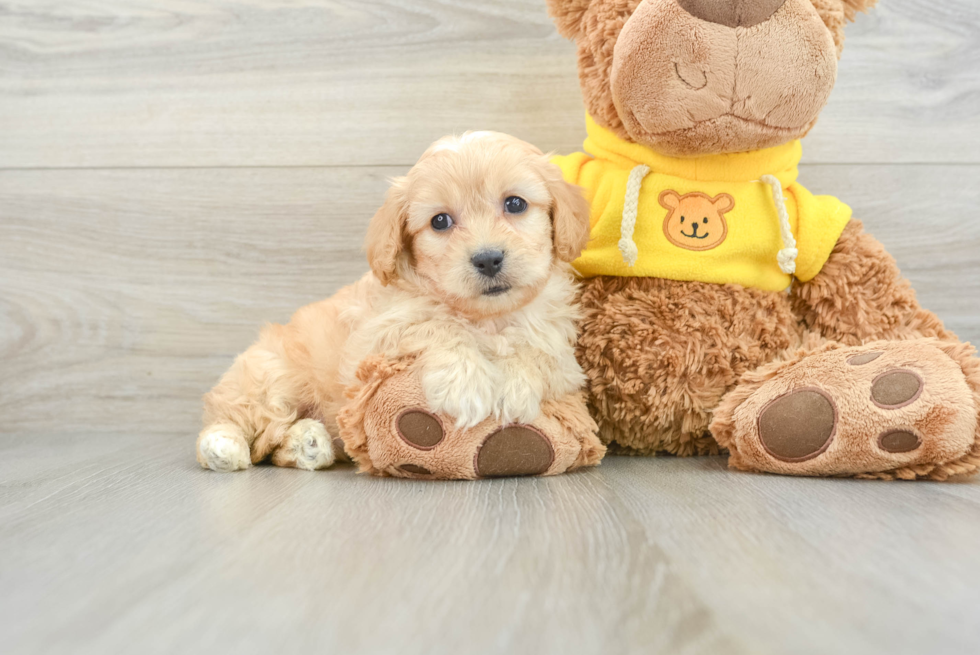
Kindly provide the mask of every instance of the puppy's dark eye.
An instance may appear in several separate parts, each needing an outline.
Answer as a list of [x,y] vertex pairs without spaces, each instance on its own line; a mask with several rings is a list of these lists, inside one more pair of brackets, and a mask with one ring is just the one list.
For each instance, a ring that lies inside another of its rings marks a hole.
[[680,222],[683,224],[685,221],[686,220],[685,217],[682,216]]
[[703,219],[703,223],[705,224],[708,224],[709,220],[707,217]]
[[443,213],[434,217],[431,221],[431,225],[434,230],[440,232],[450,229],[455,224],[452,218],[449,214]]
[[512,214],[523,214],[528,208],[528,202],[522,198],[515,196],[511,196],[505,200],[504,206],[507,213]]

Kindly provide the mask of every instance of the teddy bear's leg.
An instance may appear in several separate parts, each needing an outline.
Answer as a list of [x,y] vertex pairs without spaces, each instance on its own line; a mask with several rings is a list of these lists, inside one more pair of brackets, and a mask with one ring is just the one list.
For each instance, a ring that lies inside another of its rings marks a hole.
[[980,410],[980,365],[972,346],[934,339],[884,341],[853,347],[830,343],[814,352],[801,351],[792,359],[771,364],[744,376],[740,385],[720,404],[711,428],[717,440],[731,451],[730,464],[735,468],[793,475],[945,479],[951,475],[971,473],[980,468],[980,432],[977,427]]
[[720,448],[707,429],[713,413],[724,394],[734,388],[739,378],[788,350],[795,351],[800,345],[799,321],[791,309],[788,296],[731,285],[718,285],[650,278],[597,277],[584,281],[581,302],[584,316],[577,351],[578,360],[589,379],[591,408],[604,443],[614,444],[617,451],[646,455],[661,451],[681,455],[718,453]]
[[852,220],[845,228],[826,264],[814,279],[806,283],[796,282],[790,292],[794,310],[808,329],[831,341],[852,345],[885,339],[906,339],[912,337],[933,337],[950,341],[958,341],[955,335],[946,329],[936,315],[920,306],[910,283],[902,276],[897,264],[879,241],[864,231],[860,221]]
[[606,450],[595,435],[595,424],[589,416],[582,396],[574,396],[543,404],[541,417],[526,425],[502,425],[491,417],[473,428],[457,428],[452,417],[433,413],[427,409],[421,386],[414,372],[402,369],[375,385],[369,384],[342,410],[338,420],[346,450],[363,471],[385,476],[431,479],[458,479],[534,475],[555,475],[583,466],[597,464]]

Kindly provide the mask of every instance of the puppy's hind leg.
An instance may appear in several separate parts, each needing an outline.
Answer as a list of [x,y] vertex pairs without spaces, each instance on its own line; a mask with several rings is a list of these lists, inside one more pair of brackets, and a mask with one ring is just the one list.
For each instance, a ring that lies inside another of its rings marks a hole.
[[[342,454],[321,422],[313,419],[303,419],[292,425],[286,432],[281,442],[272,453],[271,461],[275,466],[295,468],[312,471],[330,468]],[[233,424],[212,424],[200,433],[197,445],[197,458],[202,467],[221,472],[232,472],[249,468],[252,464],[250,448],[240,427]]]
[[282,467],[289,467],[312,471],[328,468],[334,464],[338,457],[338,453],[331,436],[320,421],[312,419],[304,419],[297,422],[288,429],[281,443],[273,453],[271,460],[274,465]]
[[248,468],[251,464],[249,446],[240,427],[230,423],[221,423],[208,426],[200,433],[197,443],[197,460],[205,468],[221,472],[231,472]]
[[273,326],[264,331],[258,343],[241,355],[215,388],[205,396],[205,427],[197,441],[197,459],[203,467],[217,471],[237,471],[268,459],[277,466],[316,470],[330,467],[337,458],[338,451],[322,422],[305,417],[303,408],[310,405],[308,385],[299,371],[292,366],[284,350],[281,326]]

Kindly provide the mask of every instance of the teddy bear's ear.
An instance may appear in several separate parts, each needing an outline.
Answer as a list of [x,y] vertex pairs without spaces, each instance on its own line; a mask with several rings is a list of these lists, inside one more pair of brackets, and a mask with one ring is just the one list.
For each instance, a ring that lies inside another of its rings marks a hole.
[[560,34],[568,39],[575,39],[581,36],[583,32],[583,22],[584,16],[593,0],[547,0],[548,10],[555,23]]
[[676,209],[680,204],[680,195],[676,192],[672,190],[665,190],[660,194],[659,199],[660,204],[665,208],[669,210]]
[[821,18],[832,34],[839,57],[843,49],[845,34],[845,26],[847,21],[854,21],[858,12],[866,12],[877,4],[877,0],[811,0]]

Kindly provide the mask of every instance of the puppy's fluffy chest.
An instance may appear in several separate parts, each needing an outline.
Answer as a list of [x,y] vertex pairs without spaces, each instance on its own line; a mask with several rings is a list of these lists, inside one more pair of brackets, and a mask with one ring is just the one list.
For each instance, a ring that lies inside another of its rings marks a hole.
[[521,356],[524,351],[536,351],[573,366],[578,314],[574,303],[576,284],[567,269],[556,269],[538,296],[524,307],[503,316],[473,321],[460,316],[435,299],[402,287],[383,287],[374,276],[369,274],[356,284],[354,289],[357,301],[350,304],[340,317],[350,329],[340,373],[345,385],[353,382],[358,363],[370,355],[383,355],[390,358],[418,355],[428,350],[477,349],[490,363]]

